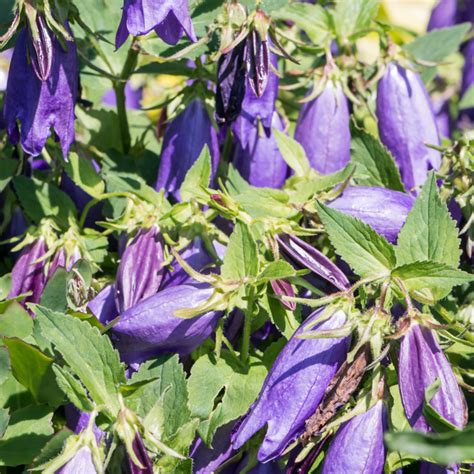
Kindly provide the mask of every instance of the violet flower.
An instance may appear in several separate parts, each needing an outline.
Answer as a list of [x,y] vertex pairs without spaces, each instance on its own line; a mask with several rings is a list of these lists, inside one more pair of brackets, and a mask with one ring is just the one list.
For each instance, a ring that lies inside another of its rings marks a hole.
[[377,232],[393,243],[397,240],[398,235],[414,203],[415,199],[412,195],[380,187],[357,186],[345,189],[343,194],[328,204],[329,207],[340,211],[359,219],[368,224]]
[[62,467],[56,471],[56,474],[76,474],[80,473],[95,474],[97,473],[92,457],[92,453],[89,447],[84,446],[75,453],[74,457],[70,460]]
[[439,390],[434,396],[430,403],[437,412],[452,424],[461,429],[465,426],[467,419],[467,412],[465,399],[458,385],[450,364],[446,358],[435,337],[433,331],[414,322],[402,340],[400,350],[398,375],[401,398],[410,425],[417,430],[426,431],[432,431],[422,412],[425,399],[425,391],[438,378],[441,384]]
[[340,290],[347,289],[350,285],[349,281],[343,272],[330,260],[326,256],[316,249],[296,236],[290,235],[278,235],[277,240],[285,256],[299,265],[310,270],[317,275],[323,278]]
[[167,288],[133,306],[124,312],[111,330],[115,344],[125,363],[138,363],[160,353],[173,353],[188,354],[212,334],[220,316],[219,312],[211,311],[197,317],[189,319],[180,318],[174,315],[175,311],[188,308],[195,308],[204,303],[213,293],[212,288],[196,285],[187,284]]
[[434,29],[438,29],[452,26],[456,24],[457,16],[457,8],[458,0],[439,0],[435,7],[432,10],[427,29],[428,32]]
[[436,122],[428,94],[426,88],[418,74],[410,70],[405,69],[394,63],[389,63],[386,72],[378,84],[376,107],[380,137],[394,157],[400,169],[402,180],[407,190],[417,189],[423,185],[430,170],[439,168],[441,161],[440,152],[426,146],[440,144]]
[[[76,46],[74,42],[66,42],[67,51],[65,51],[58,40],[45,25],[42,33],[51,40],[52,48],[52,61],[49,73],[46,77],[46,69],[44,80],[39,79],[29,59],[33,47],[32,40],[25,28],[19,33],[11,61],[4,107],[4,117],[9,138],[14,145],[20,141],[25,152],[33,156],[39,156],[53,128],[60,142],[62,151],[65,158],[74,139],[74,109],[78,93],[78,70]],[[16,122],[20,121],[20,128]]]
[[332,81],[328,81],[322,93],[315,99],[304,104],[300,112],[295,132],[295,139],[303,146],[311,166],[318,172],[324,174],[331,174],[343,168],[350,161],[350,127],[348,102],[339,82],[334,85]]
[[134,453],[141,464],[144,467],[142,468],[136,465],[130,457],[131,456],[127,455],[127,466],[130,474],[153,474],[153,464],[147,451],[142,439],[141,435],[137,432],[133,441],[132,446]]
[[189,11],[188,0],[124,0],[123,12],[120,24],[117,31],[115,44],[117,49],[120,48],[127,39],[129,35],[136,36],[145,35],[154,30],[159,37],[165,42],[171,45],[176,45],[184,32],[191,41],[197,41]]
[[[262,187],[281,188],[289,174],[289,168],[281,154],[271,129],[267,130],[261,130],[258,123],[252,123],[242,115],[233,123],[233,128],[235,139],[235,146],[233,154],[233,161],[236,168],[244,179],[245,179],[253,186]],[[279,131],[284,131],[284,125],[281,119],[276,112],[274,112],[272,124],[273,128]]]
[[[464,47],[462,51],[464,56],[464,63],[462,80],[461,91],[461,97],[472,87],[474,86],[474,39],[470,39]],[[465,122],[474,122],[474,107],[460,111],[460,121],[461,125]],[[474,12],[470,14],[474,16]],[[474,18],[470,21],[473,22]],[[474,10],[474,4],[473,7]]]
[[337,432],[327,452],[321,474],[339,474],[343,473],[360,474],[381,474],[384,468],[386,452],[384,445],[384,432],[387,427],[387,415],[384,403],[380,400],[364,414],[358,415],[346,422]]
[[212,178],[217,169],[219,158],[219,148],[217,134],[202,100],[196,99],[187,106],[185,110],[170,123],[166,130],[163,143],[157,181],[155,187],[157,191],[164,189],[167,195],[172,195],[175,199],[180,200],[179,189],[188,171],[199,157],[205,145],[209,148],[212,161]]
[[448,467],[435,464],[425,461],[420,461],[420,467],[419,474],[459,474],[459,467],[456,465],[450,466]]
[[[335,339],[331,338],[301,339],[297,336],[303,333],[306,326],[320,317],[323,309],[314,312],[290,339],[275,361],[264,383],[258,399],[251,407],[232,439],[234,448],[238,449],[258,431],[267,425],[267,431],[258,453],[258,461],[267,462],[280,456],[289,444],[304,431],[306,420],[313,414],[320,402],[328,385],[339,367],[345,359],[350,338]],[[312,330],[327,330],[341,327],[346,322],[346,314],[337,310],[329,319],[314,326]]]

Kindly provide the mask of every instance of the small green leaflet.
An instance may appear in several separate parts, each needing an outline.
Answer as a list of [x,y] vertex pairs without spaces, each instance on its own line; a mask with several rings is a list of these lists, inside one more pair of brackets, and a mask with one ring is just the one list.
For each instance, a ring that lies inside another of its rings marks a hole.
[[120,408],[118,397],[118,386],[126,382],[124,370],[117,353],[113,348],[109,338],[100,334],[97,328],[92,327],[89,323],[61,313],[54,312],[38,305],[35,310],[37,315],[35,322],[39,327],[43,336],[50,341],[61,354],[68,365],[79,378],[89,392],[90,396],[97,405],[105,408],[110,416],[114,417]]
[[68,157],[68,162],[65,163],[65,168],[66,172],[76,185],[83,189],[88,194],[94,198],[100,198],[105,190],[105,184],[95,169],[90,161],[75,153],[71,152]]
[[430,173],[399,235],[395,252],[398,266],[419,261],[430,261],[444,263],[452,267],[457,267],[461,253],[457,227],[449,212],[447,207],[440,199],[434,173]]
[[346,38],[359,31],[368,27],[378,11],[380,0],[337,0],[335,9],[333,15],[333,19],[336,32],[339,37]]
[[224,280],[241,280],[247,277],[253,277],[257,276],[258,270],[258,262],[257,245],[247,226],[239,222],[237,222],[231,235],[222,267],[221,274]]
[[399,170],[391,154],[385,147],[376,137],[352,124],[351,129],[351,159],[357,166],[354,178],[359,185],[375,186],[379,186],[404,192],[404,187],[401,181]]
[[211,174],[211,155],[206,144],[199,157],[187,173],[180,189],[181,199],[184,202],[197,198],[206,199],[208,194],[202,189],[208,187],[209,185]]
[[56,382],[67,397],[79,410],[86,412],[91,412],[94,408],[92,403],[88,398],[86,390],[79,380],[77,380],[71,372],[66,368],[64,368],[56,364],[53,364],[53,370],[56,376]]
[[282,156],[290,168],[295,171],[295,176],[304,177],[309,173],[311,167],[303,147],[298,142],[279,130],[273,128],[273,132],[278,147]]
[[474,276],[445,264],[429,261],[421,261],[408,264],[398,267],[392,271],[392,276],[401,278],[410,292],[416,298],[423,302],[432,303],[443,298],[449,294],[453,287],[474,281]]
[[279,261],[270,262],[263,270],[258,276],[259,282],[267,282],[271,280],[288,278],[296,275],[296,270],[287,262],[283,260],[277,260]]
[[337,252],[353,269],[357,274],[365,278],[370,278],[377,279],[389,275],[391,270],[395,265],[395,256],[393,248],[386,239],[378,234],[368,225],[357,219],[330,208],[320,203],[317,203],[318,214],[329,236],[330,241],[334,246]]

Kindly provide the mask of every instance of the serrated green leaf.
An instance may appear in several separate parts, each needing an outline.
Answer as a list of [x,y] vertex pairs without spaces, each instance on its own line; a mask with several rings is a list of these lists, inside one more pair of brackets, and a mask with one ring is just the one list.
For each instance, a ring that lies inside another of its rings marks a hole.
[[360,30],[367,28],[372,20],[375,16],[379,8],[380,0],[337,0],[335,9],[333,15],[336,32],[341,38],[346,38]]
[[401,181],[400,173],[391,154],[377,138],[369,133],[353,125],[351,126],[351,159],[357,166],[354,178],[359,185],[375,186],[379,186],[404,192],[404,187]]
[[24,339],[31,335],[33,331],[33,320],[26,310],[17,301],[11,301],[6,307],[0,315],[0,336],[11,337],[16,337]]
[[240,222],[237,222],[231,235],[225,256],[221,271],[222,277],[226,280],[240,280],[249,277],[255,277],[258,272],[258,262],[257,245],[248,227]]
[[428,178],[411,210],[399,235],[395,250],[398,266],[419,261],[430,261],[444,263],[453,267],[457,267],[461,253],[457,227],[449,212],[447,207],[440,199],[434,174],[430,173]]
[[86,412],[91,412],[94,408],[92,403],[89,399],[86,391],[83,385],[65,368],[63,368],[56,364],[53,364],[52,369],[56,376],[56,381],[58,385],[72,403],[80,410]]
[[110,339],[88,323],[64,314],[54,312],[38,305],[35,309],[37,317],[34,323],[39,325],[42,335],[52,343],[68,365],[79,378],[88,391],[93,401],[100,406],[104,406],[108,413],[113,417],[118,413],[120,407],[118,397],[118,386],[126,381],[123,367],[120,361],[118,353],[113,349]]
[[65,311],[68,305],[67,296],[67,285],[69,277],[68,273],[63,267],[59,267],[48,281],[46,285],[40,300],[41,305],[54,311]]
[[70,152],[68,158],[68,162],[65,163],[65,170],[74,183],[88,194],[94,198],[100,198],[105,190],[105,184],[90,161],[79,155],[73,152]]
[[443,298],[449,294],[453,287],[474,281],[474,276],[445,264],[429,261],[422,261],[408,264],[395,268],[391,274],[395,277],[401,278],[412,295],[421,301],[430,303]]
[[303,177],[307,175],[311,168],[309,161],[303,148],[298,142],[284,133],[276,129],[273,129],[275,139],[280,152],[282,156],[290,168],[294,171],[296,176]]
[[296,275],[295,269],[287,262],[283,260],[277,260],[279,261],[270,262],[263,270],[258,276],[259,282],[266,282],[271,280],[288,278]]
[[357,219],[318,203],[317,205],[319,216],[337,253],[349,264],[358,275],[367,278],[380,278],[389,275],[391,270],[395,265],[395,256],[393,248],[386,239],[378,234],[368,225]]
[[32,467],[40,466],[48,462],[60,454],[63,450],[66,440],[71,436],[75,434],[67,428],[63,428],[54,435],[46,444],[42,449],[40,453],[35,457],[32,463]]
[[199,157],[187,173],[180,189],[181,199],[185,202],[197,198],[207,199],[207,195],[203,188],[207,188],[209,185],[211,174],[211,156],[207,145],[205,145]]
[[287,193],[278,189],[249,187],[246,191],[234,196],[235,201],[240,205],[242,209],[252,217],[256,219],[264,217],[286,218],[287,219],[296,215],[299,212],[291,206],[289,202],[289,198]]

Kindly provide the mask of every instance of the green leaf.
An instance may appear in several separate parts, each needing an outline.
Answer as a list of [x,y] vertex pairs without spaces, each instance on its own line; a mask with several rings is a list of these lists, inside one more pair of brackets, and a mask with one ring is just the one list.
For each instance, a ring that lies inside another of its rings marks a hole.
[[401,181],[399,170],[391,154],[385,147],[376,137],[352,124],[351,131],[351,159],[357,166],[354,178],[359,185],[375,186],[379,186],[404,192],[404,187]]
[[63,394],[55,382],[55,376],[52,370],[53,359],[52,359],[33,346],[17,338],[4,338],[3,342],[8,349],[9,353],[12,372],[16,379],[31,392],[38,403],[47,403],[54,407],[59,405],[63,400]]
[[385,435],[385,440],[390,450],[405,452],[439,464],[448,465],[464,461],[471,462],[474,460],[474,427],[467,427],[464,431],[439,434],[425,434],[418,432],[411,432],[389,433]]
[[2,438],[7,428],[10,419],[9,412],[7,409],[0,408],[0,439]]
[[70,429],[64,428],[57,432],[46,444],[38,455],[33,459],[32,467],[40,466],[45,464],[59,455],[63,450],[65,443],[68,438],[74,434]]
[[118,386],[126,381],[123,367],[120,361],[118,353],[113,349],[110,339],[88,323],[67,315],[55,312],[37,305],[36,310],[37,317],[34,323],[39,325],[42,335],[52,343],[61,354],[66,362],[87,389],[92,399],[97,405],[105,407],[109,414],[113,417],[118,413],[120,407],[118,397]]
[[448,210],[447,206],[440,199],[434,174],[430,173],[399,235],[395,250],[398,266],[419,261],[430,261],[444,263],[453,267],[457,267],[461,253],[457,227]]
[[271,280],[288,278],[296,275],[296,272],[292,265],[287,262],[283,260],[277,260],[279,261],[270,262],[263,270],[258,276],[259,282],[266,282]]
[[248,227],[240,222],[237,222],[231,235],[222,267],[221,274],[224,280],[240,280],[249,277],[256,277],[258,270],[258,262],[257,245]]
[[73,152],[70,152],[68,158],[68,162],[65,163],[65,169],[67,173],[77,186],[78,186],[88,194],[94,198],[100,198],[105,190],[105,184],[90,161],[83,157]]
[[[274,136],[279,149],[282,156],[290,168],[294,171],[296,176],[304,177],[308,174],[311,168],[309,161],[303,148],[298,142],[284,133],[276,129],[273,129]],[[306,4],[302,4],[299,6],[311,6]]]
[[41,305],[54,311],[64,311],[68,308],[67,291],[69,276],[67,271],[63,268],[59,267],[48,281],[41,297],[40,303]]
[[24,339],[31,335],[33,331],[33,320],[26,310],[17,301],[11,301],[0,315],[0,336],[11,337],[16,337]]
[[71,372],[67,368],[63,368],[56,364],[53,364],[52,369],[56,376],[56,381],[58,385],[72,403],[80,410],[86,412],[91,412],[94,408],[92,403],[88,397],[86,390],[79,380],[77,380]]
[[287,193],[280,190],[268,188],[260,188],[250,187],[245,191],[233,197],[243,210],[255,219],[263,217],[267,218],[271,217],[280,218],[290,218],[297,215],[298,211],[291,206],[289,202],[289,197]]
[[191,370],[191,374],[188,381],[189,399],[189,405],[192,415],[199,417],[202,421],[199,428],[199,432],[206,444],[210,445],[216,430],[220,427],[244,414],[256,398],[260,390],[267,371],[260,361],[252,358],[249,368],[245,370],[240,366],[224,352],[216,362],[210,355],[203,356],[196,361]]
[[11,274],[8,273],[0,277],[0,301],[2,301],[7,298],[8,295],[11,287]]
[[18,176],[13,179],[14,186],[22,207],[30,218],[37,223],[43,218],[48,217],[54,218],[61,227],[65,229],[69,228],[69,219],[76,217],[77,213],[74,203],[68,195],[52,184],[32,178],[28,178],[24,176]]
[[421,261],[408,264],[395,268],[391,274],[395,277],[401,278],[412,295],[421,301],[431,304],[438,300],[443,298],[449,294],[453,287],[474,281],[474,276],[462,271],[444,264],[430,261]]
[[336,32],[341,38],[346,38],[360,30],[367,28],[377,13],[379,6],[380,0],[337,0],[335,9],[333,15]]
[[459,105],[460,110],[465,110],[470,108],[474,108],[474,83],[463,95],[461,100],[458,105]]
[[211,174],[211,157],[207,145],[205,145],[199,157],[187,173],[180,189],[181,199],[185,202],[196,198],[207,199],[207,195],[203,188],[207,188],[209,185]]
[[261,309],[266,313],[268,319],[269,318],[286,339],[289,339],[300,325],[301,321],[300,307],[293,311],[289,309],[271,295],[268,293],[258,299],[258,303]]
[[458,50],[466,35],[470,28],[470,23],[464,23],[451,27],[433,30],[423,35],[418,37],[403,47],[406,51],[412,55],[415,59],[428,62],[439,62]]
[[7,380],[11,370],[8,351],[6,347],[2,346],[0,346],[0,385],[4,383]]
[[393,248],[386,239],[378,234],[368,225],[357,219],[318,203],[317,205],[319,216],[337,253],[350,265],[357,274],[363,277],[376,279],[389,275],[391,270],[395,265],[395,256]]
[[17,410],[11,414],[10,422],[3,437],[0,441],[0,466],[18,466],[31,463],[38,454],[54,432],[51,423],[53,413],[47,405],[38,405],[36,406],[31,406]]
[[2,158],[0,161],[0,192],[3,192],[6,187],[11,180],[15,175],[17,171],[20,161],[16,159],[8,158]]

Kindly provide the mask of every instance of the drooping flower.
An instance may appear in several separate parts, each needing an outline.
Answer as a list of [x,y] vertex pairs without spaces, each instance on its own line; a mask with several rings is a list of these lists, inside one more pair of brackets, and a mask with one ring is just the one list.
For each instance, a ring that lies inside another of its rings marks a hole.
[[419,75],[394,63],[390,63],[383,77],[379,82],[377,92],[376,111],[378,119],[378,126],[381,140],[393,155],[400,169],[402,180],[407,190],[417,190],[425,181],[430,170],[439,168],[441,160],[440,152],[426,146],[440,144],[435,118],[427,91]]
[[116,34],[116,49],[120,48],[127,39],[129,35],[136,36],[145,35],[154,30],[159,37],[168,44],[175,45],[184,33],[192,41],[197,41],[189,11],[188,0],[160,0],[156,1],[144,0],[125,0],[124,3],[121,21]]
[[439,378],[440,384],[439,389],[430,402],[431,406],[442,416],[452,424],[461,429],[465,426],[467,419],[467,412],[465,399],[458,385],[451,366],[436,339],[433,331],[414,322],[402,340],[400,348],[398,379],[402,402],[410,425],[417,430],[426,431],[431,431],[431,427],[423,415],[423,409],[426,389]]
[[204,303],[211,296],[213,289],[199,285],[186,284],[167,288],[133,306],[124,312],[111,330],[116,345],[125,363],[137,363],[157,354],[171,352],[176,352],[183,354],[189,353],[211,335],[215,328],[220,316],[219,312],[212,311],[191,319],[182,319],[173,314],[178,310],[189,308],[195,308]]
[[[232,127],[234,132],[235,140],[235,145],[233,153],[233,163],[243,178],[247,180],[252,186],[263,187],[280,188],[284,183],[289,174],[289,168],[282,156],[277,145],[272,129],[267,130],[260,128],[258,122],[254,122],[247,120],[242,114],[235,122]],[[284,127],[283,122],[276,112],[274,112],[272,124],[273,128],[279,131],[283,131]]]
[[[267,462],[280,456],[287,446],[304,431],[306,420],[313,414],[320,402],[328,385],[339,367],[345,359],[349,342],[349,338],[334,339],[330,338],[306,339],[297,338],[304,332],[306,325],[316,320],[321,316],[322,310],[316,310],[294,334],[280,353],[266,378],[258,399],[251,407],[232,439],[234,448],[238,449],[252,436],[267,424],[267,431],[258,453],[258,461]],[[346,314],[342,311],[336,311],[329,319],[314,326],[313,330],[325,330],[339,328],[346,322]]]
[[201,100],[196,99],[187,106],[185,110],[172,121],[166,130],[161,155],[160,165],[155,190],[165,189],[166,194],[174,196],[178,201],[180,198],[179,189],[188,171],[199,157],[205,145],[209,148],[212,161],[212,177],[216,171],[219,159],[219,150],[217,133]]
[[295,138],[303,147],[311,165],[318,172],[324,174],[331,174],[343,168],[350,161],[350,133],[349,108],[347,99],[339,82],[335,83],[328,81],[322,93],[316,98],[304,104],[299,115],[295,133]]
[[370,225],[376,231],[385,237],[391,242],[395,242],[402,227],[414,203],[415,199],[412,195],[380,187],[358,186],[354,186],[344,190],[343,194],[328,204],[328,206],[357,218]]
[[456,23],[458,2],[457,0],[440,0],[433,9],[428,23],[427,30],[428,31],[435,29],[443,28],[452,26]]
[[383,401],[379,400],[376,404],[365,413],[354,417],[344,424],[337,432],[326,454],[321,474],[337,474],[348,472],[355,474],[382,474],[385,462],[386,450],[384,446],[384,432],[387,427],[387,418],[386,409]]
[[76,474],[81,473],[96,474],[97,472],[96,468],[93,461],[91,449],[87,446],[84,446],[75,453],[74,457],[70,460],[62,467],[55,473],[60,474]]
[[[68,50],[64,50],[59,41],[44,24],[43,35],[51,40],[51,67],[41,67],[37,66],[38,72],[42,72],[39,78],[33,66],[34,62],[29,61],[33,47],[32,40],[25,28],[19,33],[12,58],[9,73],[4,108],[4,117],[9,138],[14,145],[20,141],[25,152],[33,156],[38,156],[42,150],[53,129],[59,139],[64,157],[66,158],[70,147],[74,140],[74,109],[78,93],[78,70],[76,46],[74,42],[68,41],[64,42]],[[19,127],[17,121],[21,122]]]

